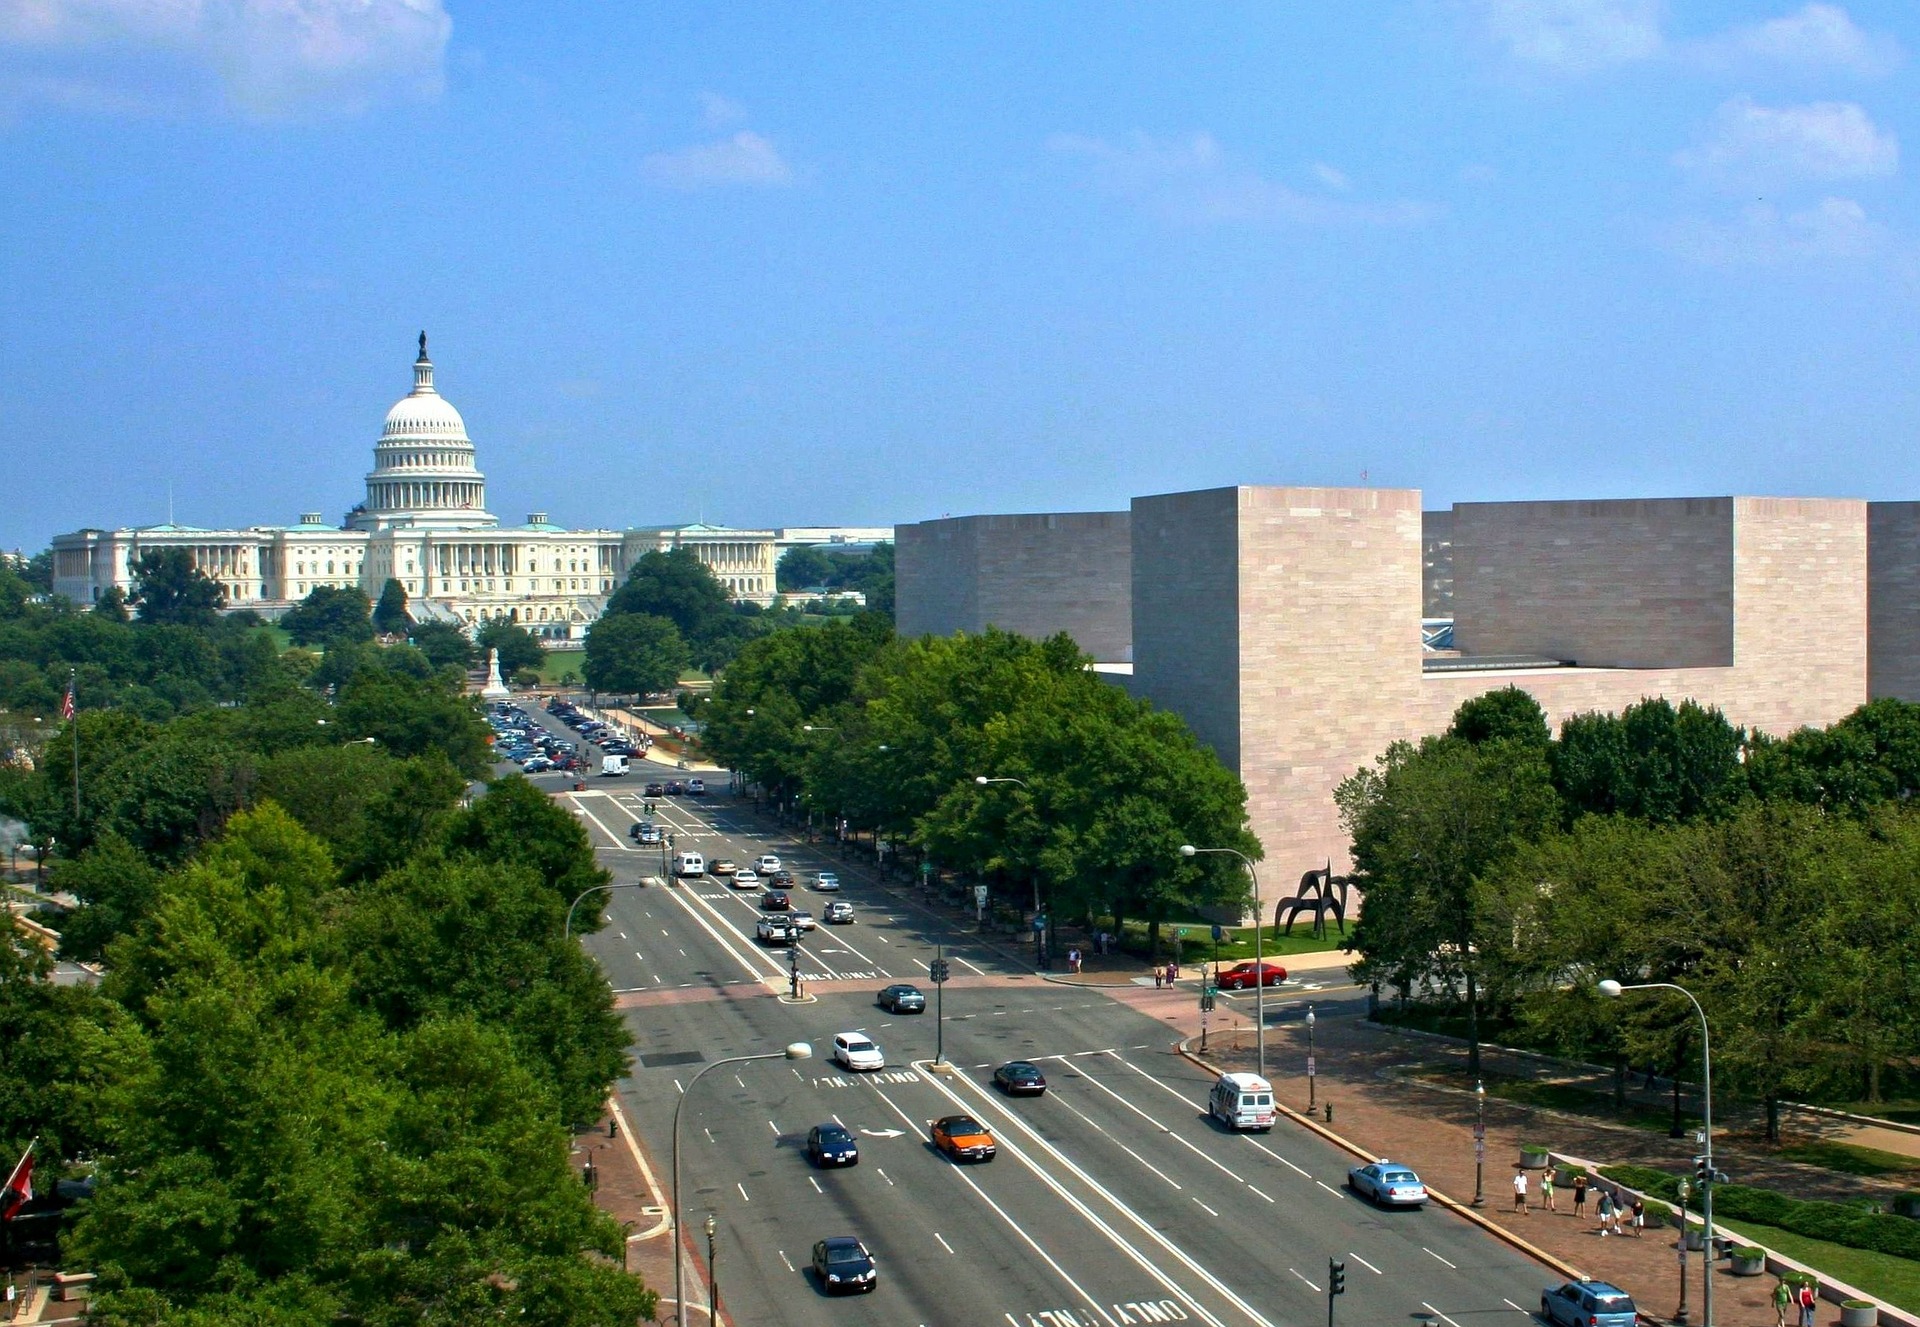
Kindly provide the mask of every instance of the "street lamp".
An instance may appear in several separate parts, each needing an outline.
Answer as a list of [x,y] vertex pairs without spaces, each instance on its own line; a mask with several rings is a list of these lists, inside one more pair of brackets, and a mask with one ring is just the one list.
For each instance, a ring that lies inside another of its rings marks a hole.
[[[1712,1274],[1714,1254],[1712,1191],[1715,1172],[1712,1157],[1712,1099],[1710,1034],[1707,1018],[1697,998],[1683,986],[1668,982],[1625,984],[1611,978],[1597,982],[1597,992],[1605,998],[1616,999],[1628,991],[1661,989],[1679,992],[1690,1001],[1699,1019],[1702,1037],[1703,1083],[1703,1151],[1699,1188],[1703,1212],[1703,1306],[1705,1327],[1714,1327],[1713,1288]],[[1683,1260],[1685,1227],[1683,1214],[1682,1228]]]
[[1316,1067],[1314,1053],[1314,1039],[1315,1013],[1310,1004],[1306,1014],[1308,1046],[1306,1071],[1309,1083],[1309,1117],[1314,1113],[1315,1105]]
[[1264,1030],[1265,1026],[1264,1005],[1265,978],[1262,957],[1262,921],[1258,879],[1253,863],[1244,853],[1232,848],[1203,848],[1190,844],[1180,846],[1180,855],[1190,858],[1203,854],[1222,854],[1235,856],[1243,864],[1252,881],[1255,922],[1254,930],[1256,1007],[1256,1039],[1257,1071],[1260,1077],[1265,1078]]
[[1471,1205],[1477,1208],[1485,1205],[1483,1182],[1485,1138],[1484,1114],[1486,1094],[1483,1081],[1476,1080],[1475,1094],[1476,1106],[1475,1149],[1475,1193]]
[[590,894],[626,887],[640,887],[639,882],[628,882],[624,883],[614,883],[592,886],[578,894],[569,906],[563,930],[563,939],[570,939],[572,919],[576,908]]
[[769,1059],[805,1060],[812,1057],[811,1044],[797,1040],[780,1051],[724,1058],[707,1064],[689,1080],[675,1107],[672,1128],[672,1224],[674,1234],[674,1277],[676,1322],[685,1324],[683,1259],[684,1241],[681,1229],[680,1175],[681,1142],[680,1121],[682,1107],[702,1077],[713,1070],[724,1066]]
[[[1032,798],[1032,790],[1024,780],[1013,777],[990,777],[982,775],[975,777],[974,783],[979,786],[1003,783],[1017,784]],[[1040,966],[1046,966],[1046,930],[1043,925],[1035,930],[1036,958]],[[1040,886],[1037,865],[1033,876],[1034,908],[1035,918],[1042,918]]]
[[717,1258],[715,1242],[716,1228],[716,1217],[710,1212],[705,1220],[705,1229],[707,1241],[709,1280],[708,1311],[708,1324],[717,1323],[716,1310],[718,1295],[717,1268]]

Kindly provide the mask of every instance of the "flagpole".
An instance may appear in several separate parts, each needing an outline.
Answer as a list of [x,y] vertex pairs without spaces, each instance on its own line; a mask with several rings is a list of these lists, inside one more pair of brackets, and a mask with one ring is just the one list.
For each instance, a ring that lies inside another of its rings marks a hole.
[[75,832],[79,832],[78,823],[81,817],[81,781],[76,689],[77,685],[77,669],[70,669],[70,680],[67,703],[71,728],[73,758],[72,762]]

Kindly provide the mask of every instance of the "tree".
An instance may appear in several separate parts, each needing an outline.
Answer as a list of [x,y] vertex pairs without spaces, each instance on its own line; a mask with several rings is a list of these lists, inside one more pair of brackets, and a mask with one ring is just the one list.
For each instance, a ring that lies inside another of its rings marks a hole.
[[124,623],[131,620],[126,593],[116,584],[103,592],[93,606],[93,611],[110,621]]
[[814,547],[806,545],[796,545],[785,552],[779,560],[776,570],[776,585],[781,592],[793,592],[826,585],[835,568],[825,553]]
[[283,615],[280,623],[296,645],[329,648],[337,644],[370,641],[375,636],[367,596],[357,588],[340,588],[323,585],[317,587],[300,603]]
[[458,771],[473,778],[485,774],[491,763],[486,728],[473,701],[439,677],[420,678],[384,668],[362,667],[339,689],[336,712],[345,732],[355,739],[371,736],[386,751],[397,756],[418,756],[437,751]]
[[372,622],[378,632],[385,635],[405,635],[413,625],[407,609],[408,600],[404,587],[397,579],[388,578],[383,586],[379,600],[373,611]]
[[1544,748],[1551,739],[1551,733],[1539,702],[1528,692],[1512,685],[1464,701],[1457,710],[1448,731],[1453,736],[1473,744],[1505,740],[1514,740],[1532,746]]
[[438,621],[428,621],[413,626],[410,638],[412,645],[423,653],[436,668],[455,666],[463,670],[470,668],[476,659],[473,643],[462,629],[450,623]]
[[530,670],[537,672],[545,663],[546,651],[524,627],[505,619],[495,618],[482,625],[476,634],[476,645],[481,652],[498,649],[501,674],[508,677]]
[[1617,716],[1590,713],[1566,719],[1551,755],[1555,782],[1571,815],[1621,813],[1658,823],[1676,823],[1703,817],[1724,818],[1746,797],[1750,781],[1741,761],[1745,734],[1728,723],[1721,711],[1686,700],[1677,709],[1663,698],[1651,698],[1628,707]]
[[671,621],[686,640],[697,641],[716,629],[716,622],[729,616],[731,597],[722,583],[690,548],[678,547],[668,552],[650,551],[637,560],[628,577],[609,599],[604,616],[636,614],[664,617]]
[[644,694],[671,690],[689,661],[686,643],[670,619],[647,614],[628,613],[601,617],[588,631],[583,671],[587,684],[597,691]]
[[52,549],[45,549],[33,555],[28,561],[21,573],[22,578],[31,586],[37,594],[53,594],[54,564]]
[[225,587],[196,569],[189,551],[177,547],[143,553],[134,566],[133,597],[141,623],[177,625],[202,628],[211,627],[225,602]]

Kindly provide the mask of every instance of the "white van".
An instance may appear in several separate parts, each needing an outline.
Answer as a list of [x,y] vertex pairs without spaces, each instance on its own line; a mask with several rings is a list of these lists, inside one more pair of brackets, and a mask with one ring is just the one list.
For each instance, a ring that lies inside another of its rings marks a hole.
[[1268,1131],[1273,1127],[1275,1116],[1273,1090],[1268,1080],[1252,1073],[1225,1073],[1216,1082],[1209,1097],[1209,1114],[1230,1129]]
[[674,870],[676,875],[682,877],[698,877],[706,874],[706,865],[703,857],[699,852],[683,851],[677,857]]
[[628,772],[628,757],[623,754],[606,754],[601,757],[600,774],[604,776],[625,776]]

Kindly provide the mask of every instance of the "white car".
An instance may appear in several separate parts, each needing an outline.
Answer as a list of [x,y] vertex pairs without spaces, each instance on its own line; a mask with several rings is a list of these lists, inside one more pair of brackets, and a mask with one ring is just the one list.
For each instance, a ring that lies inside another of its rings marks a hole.
[[879,1047],[863,1034],[856,1032],[839,1033],[834,1037],[832,1059],[848,1070],[871,1071],[883,1069],[885,1065],[884,1055]]
[[755,889],[759,887],[760,881],[758,876],[751,868],[741,868],[734,873],[731,879],[732,886],[737,889]]
[[755,861],[755,869],[764,874],[770,875],[783,869],[781,860],[777,855],[769,854],[763,854]]
[[800,931],[806,932],[816,930],[816,920],[810,912],[805,910],[791,910],[785,915],[789,925]]
[[823,892],[838,892],[842,886],[836,873],[829,871],[823,871],[816,875],[813,886],[816,891]]

